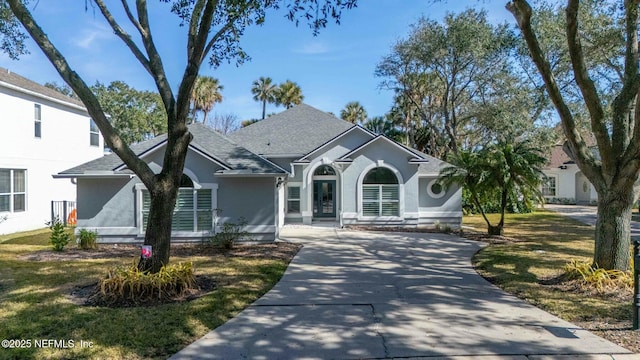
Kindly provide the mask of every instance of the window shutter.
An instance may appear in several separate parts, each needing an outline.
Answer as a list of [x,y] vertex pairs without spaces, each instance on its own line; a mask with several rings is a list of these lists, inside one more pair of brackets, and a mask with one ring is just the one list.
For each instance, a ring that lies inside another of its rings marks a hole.
[[210,189],[200,189],[197,193],[197,231],[207,231],[212,230],[213,226],[212,193]]

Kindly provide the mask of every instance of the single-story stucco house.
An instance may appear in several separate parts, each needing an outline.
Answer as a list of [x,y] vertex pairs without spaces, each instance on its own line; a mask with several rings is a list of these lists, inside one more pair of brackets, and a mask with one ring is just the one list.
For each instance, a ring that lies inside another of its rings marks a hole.
[[[246,229],[257,242],[274,240],[284,224],[294,223],[309,224],[319,221],[333,222],[338,226],[355,225],[407,227],[428,226],[438,223],[459,228],[461,221],[461,190],[458,186],[445,189],[438,181],[439,171],[446,163],[309,106],[302,104],[241,129],[226,137],[200,124],[188,125],[193,137],[187,156],[182,185],[174,214],[173,238],[177,240],[192,240],[210,237],[225,222],[237,222],[241,217],[247,220]],[[55,177],[77,179],[77,227],[97,231],[101,242],[143,241],[149,199],[145,187],[114,153],[59,173]],[[167,136],[160,136],[132,146],[132,149],[156,171],[161,169]]]

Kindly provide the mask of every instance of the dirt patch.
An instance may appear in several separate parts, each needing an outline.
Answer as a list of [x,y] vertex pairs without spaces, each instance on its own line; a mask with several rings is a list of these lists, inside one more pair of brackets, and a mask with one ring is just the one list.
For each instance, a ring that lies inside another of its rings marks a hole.
[[[172,245],[171,256],[181,257],[204,256],[217,256],[232,257],[278,259],[289,262],[303,245],[285,242],[275,242],[266,244],[250,245],[238,245],[231,249],[225,249],[208,245],[194,244],[180,244]],[[111,303],[104,300],[100,293],[98,282],[73,287],[66,297],[75,304],[85,306],[122,307],[149,306],[155,306],[168,303],[188,301],[201,297],[216,289],[220,284],[213,276],[196,275],[196,283],[194,288],[188,290],[179,296],[163,299],[153,299],[142,304],[127,300],[116,303]],[[87,259],[114,258],[133,258],[139,256],[141,246],[129,245],[101,245],[99,249],[91,250],[70,249],[60,252],[56,252],[49,250],[40,251],[24,255],[24,259],[34,261],[57,261]]]
[[[232,249],[229,250],[205,244],[172,244],[171,251],[171,256],[185,257],[221,255],[229,257],[244,257],[278,259],[289,259],[293,257],[302,245],[285,242],[275,242],[273,243],[250,245],[237,245]],[[51,250],[42,250],[28,253],[19,257],[20,260],[37,261],[66,261],[88,259],[135,258],[140,257],[140,245],[118,244],[102,244],[97,249],[85,250],[74,248],[69,248],[59,252]]]

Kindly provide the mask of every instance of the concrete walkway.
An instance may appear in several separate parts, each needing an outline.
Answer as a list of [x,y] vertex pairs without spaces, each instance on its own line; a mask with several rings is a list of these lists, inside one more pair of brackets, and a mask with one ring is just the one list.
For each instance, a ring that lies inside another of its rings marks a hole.
[[304,247],[294,259],[280,282],[269,292],[240,314],[175,355],[171,359],[361,359],[365,358],[494,359],[632,359],[638,358],[624,349],[507,294],[483,279],[471,268],[470,257],[481,247],[479,243],[443,234],[374,233],[343,231],[324,228],[293,228],[284,230],[282,236],[285,240],[305,243]]

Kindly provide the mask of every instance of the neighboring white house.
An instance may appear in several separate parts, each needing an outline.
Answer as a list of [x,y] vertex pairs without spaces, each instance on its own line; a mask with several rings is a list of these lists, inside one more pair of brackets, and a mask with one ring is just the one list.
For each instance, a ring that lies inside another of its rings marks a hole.
[[546,184],[541,189],[547,203],[578,204],[590,204],[597,201],[597,193],[592,185],[586,177],[580,170],[577,165],[567,154],[564,150],[562,144],[557,144],[552,150],[550,158],[548,163],[542,170],[547,178]]
[[9,70],[0,68],[0,171],[0,234],[42,228],[51,217],[51,201],[76,201],[76,185],[67,179],[54,179],[51,175],[74,166],[104,156],[104,144],[100,132],[90,118],[84,106],[81,102],[15,74]]

